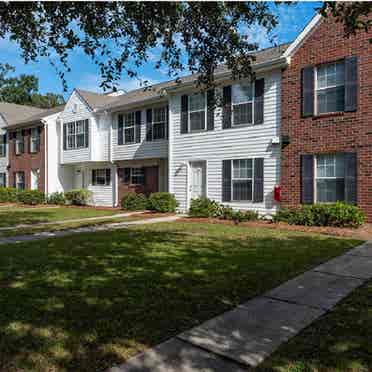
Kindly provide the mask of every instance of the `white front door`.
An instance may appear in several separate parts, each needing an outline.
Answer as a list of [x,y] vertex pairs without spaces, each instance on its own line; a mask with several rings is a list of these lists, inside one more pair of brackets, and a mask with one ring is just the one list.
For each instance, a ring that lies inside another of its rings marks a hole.
[[190,163],[190,199],[194,199],[206,196],[206,163],[203,161],[194,162]]
[[75,175],[76,175],[75,180],[75,188],[79,189],[83,189],[84,187],[84,170],[82,169],[77,169]]

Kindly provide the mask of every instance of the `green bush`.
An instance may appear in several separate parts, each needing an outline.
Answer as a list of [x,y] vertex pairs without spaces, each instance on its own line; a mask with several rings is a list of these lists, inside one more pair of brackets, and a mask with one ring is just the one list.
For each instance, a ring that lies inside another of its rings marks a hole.
[[204,197],[202,198],[192,199],[190,204],[189,215],[193,217],[207,217],[205,218],[219,217],[221,213],[221,208],[220,204],[213,200]]
[[138,210],[145,210],[147,207],[148,201],[147,197],[143,194],[139,193],[132,192],[125,194],[121,201],[121,205],[122,209],[127,210],[133,211]]
[[356,206],[339,202],[332,204],[317,204],[291,208],[280,209],[274,217],[274,221],[277,222],[281,221],[296,225],[315,226],[351,227],[357,227],[363,224],[365,219],[364,213]]
[[175,212],[177,207],[178,207],[178,203],[173,194],[166,192],[157,192],[151,194],[148,200],[148,208],[151,210],[163,213],[171,212]]
[[235,223],[251,221],[255,221],[259,219],[259,216],[257,212],[255,211],[248,211],[250,210],[244,211],[239,210],[237,211],[233,211],[232,218],[231,218]]
[[75,190],[66,191],[64,195],[66,200],[71,204],[74,205],[87,205],[91,199],[92,193],[90,190],[84,189],[73,189]]
[[54,192],[49,195],[48,200],[47,199],[48,204],[61,205],[67,204],[66,203],[66,199],[63,192]]
[[0,187],[0,202],[17,202],[18,200],[18,191],[16,188],[6,187]]
[[220,208],[219,214],[219,218],[226,220],[232,220],[235,212],[234,212],[233,208],[232,208],[228,206],[221,205]]
[[19,190],[18,193],[18,201],[24,204],[33,205],[41,204],[45,202],[45,196],[44,192],[37,190]]

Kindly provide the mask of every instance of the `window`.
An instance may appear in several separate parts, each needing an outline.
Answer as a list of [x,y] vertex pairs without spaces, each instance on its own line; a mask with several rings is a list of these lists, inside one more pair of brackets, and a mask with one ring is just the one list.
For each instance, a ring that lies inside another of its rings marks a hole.
[[144,172],[144,168],[131,168],[131,184],[144,185],[144,181],[145,177]]
[[233,126],[252,124],[253,122],[253,84],[238,84],[232,86],[232,99],[233,121]]
[[110,185],[111,181],[111,171],[108,167],[107,169],[98,169],[92,170],[92,185],[97,186],[97,185],[101,186],[105,186]]
[[124,143],[134,143],[135,141],[135,112],[131,112],[131,113],[124,114]]
[[0,187],[6,187],[6,173],[0,173]]
[[6,134],[2,135],[0,135],[0,157],[5,157],[6,155]]
[[65,123],[64,127],[66,138],[66,149],[68,150],[73,149],[84,148],[88,147],[88,131],[87,133],[88,127],[88,120],[81,120],[75,122]]
[[316,202],[328,202],[345,201],[345,167],[343,154],[327,154],[325,155],[318,155],[316,158]]
[[345,66],[344,61],[340,62],[323,65],[316,69],[316,108],[318,114],[336,112],[344,111],[345,87]]
[[189,95],[189,115],[190,131],[200,131],[205,130],[206,116],[206,109],[205,94],[200,92],[199,94]]
[[38,152],[40,148],[40,135],[39,128],[33,128],[31,129],[30,146],[30,151],[33,152]]
[[23,190],[24,188],[25,190],[25,181],[24,172],[15,172],[14,176],[15,184],[15,188]]
[[22,131],[17,131],[16,134],[15,147],[15,151],[16,155],[18,155],[24,153],[24,137]]
[[232,200],[241,201],[251,201],[253,198],[253,159],[240,159],[238,160],[232,160]]
[[32,170],[31,171],[31,189],[33,190],[37,190],[39,186],[39,180],[40,170],[38,169],[34,169]]
[[154,108],[152,114],[153,118],[152,127],[153,125],[152,132],[153,140],[165,139],[166,137],[166,131],[167,111],[167,107],[162,107],[160,108]]

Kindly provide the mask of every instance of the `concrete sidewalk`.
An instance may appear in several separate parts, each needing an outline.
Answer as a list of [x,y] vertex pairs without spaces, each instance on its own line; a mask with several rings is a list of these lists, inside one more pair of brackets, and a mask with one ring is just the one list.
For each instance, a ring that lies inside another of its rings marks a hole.
[[141,354],[130,359],[123,365],[111,368],[109,372],[180,372],[219,371],[224,372],[243,371],[256,366],[272,353],[283,343],[287,341],[328,311],[355,289],[372,277],[372,242],[368,242],[351,250],[344,254],[306,272],[270,291],[243,304],[238,307],[177,336]]

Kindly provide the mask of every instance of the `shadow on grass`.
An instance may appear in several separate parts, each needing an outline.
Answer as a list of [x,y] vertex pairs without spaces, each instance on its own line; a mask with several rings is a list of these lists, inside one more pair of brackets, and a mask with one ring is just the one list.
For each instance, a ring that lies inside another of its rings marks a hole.
[[244,234],[234,227],[225,227],[222,232],[220,227],[208,234],[204,232],[191,234],[186,231],[155,228],[98,233],[9,246],[0,248],[0,370],[51,370],[100,371],[123,361],[143,348],[164,340],[236,305],[354,246],[356,241],[293,233],[246,229]]

